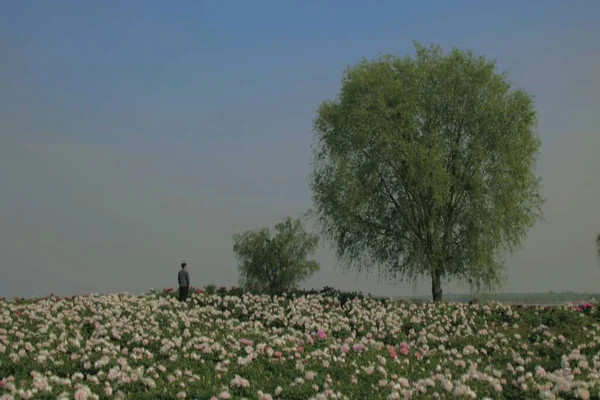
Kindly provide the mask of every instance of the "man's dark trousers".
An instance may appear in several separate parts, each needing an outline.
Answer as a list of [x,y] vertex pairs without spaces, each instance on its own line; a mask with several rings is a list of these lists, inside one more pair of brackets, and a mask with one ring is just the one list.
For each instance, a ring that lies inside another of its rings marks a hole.
[[180,286],[179,289],[179,301],[183,301],[184,303],[187,299],[189,290],[189,287],[185,286]]

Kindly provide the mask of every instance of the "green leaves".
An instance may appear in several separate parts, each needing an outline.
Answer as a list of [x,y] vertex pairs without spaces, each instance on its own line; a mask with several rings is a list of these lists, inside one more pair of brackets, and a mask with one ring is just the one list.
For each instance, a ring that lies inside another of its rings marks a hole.
[[315,253],[319,242],[318,236],[305,231],[299,218],[294,220],[289,217],[276,225],[273,237],[268,228],[264,228],[234,235],[234,244],[233,249],[239,262],[241,286],[273,290],[280,289],[292,289],[319,270],[320,266],[318,261],[306,259]]
[[539,194],[540,181],[533,172],[540,142],[535,131],[536,117],[531,96],[521,90],[514,90],[504,74],[496,72],[495,62],[456,48],[445,54],[439,46],[424,47],[416,43],[416,58],[400,58],[388,55],[371,61],[364,60],[346,70],[338,98],[321,104],[314,123],[315,137],[313,167],[311,182],[315,212],[325,235],[332,241],[345,267],[361,270],[375,267],[389,279],[403,277],[413,280],[426,274],[437,280],[455,278],[465,281],[475,289],[496,287],[501,283],[502,252],[516,250],[530,227],[540,218],[543,200]]

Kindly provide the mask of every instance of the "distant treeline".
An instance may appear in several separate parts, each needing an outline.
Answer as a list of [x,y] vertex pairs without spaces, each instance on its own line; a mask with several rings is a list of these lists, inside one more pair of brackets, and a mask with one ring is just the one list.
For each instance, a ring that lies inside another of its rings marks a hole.
[[[526,304],[549,304],[588,301],[593,299],[600,300],[600,293],[552,292],[546,293],[506,293],[484,294],[448,294],[444,296],[444,299],[450,302],[469,302],[476,298],[480,301],[496,301],[505,303]],[[430,296],[399,296],[398,299],[420,299],[427,300]]]

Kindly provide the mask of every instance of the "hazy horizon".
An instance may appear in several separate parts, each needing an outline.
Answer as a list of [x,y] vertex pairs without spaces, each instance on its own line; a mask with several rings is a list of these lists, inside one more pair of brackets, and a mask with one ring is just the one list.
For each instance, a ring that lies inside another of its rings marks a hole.
[[[194,2],[169,3],[150,1],[142,3],[53,1],[33,2],[5,1],[0,6],[0,185],[0,296],[34,296],[127,291],[137,293],[154,288],[175,287],[180,262],[188,262],[192,285],[238,285],[236,262],[232,250],[232,234],[275,224],[287,216],[298,217],[311,207],[309,181],[313,120],[320,102],[336,97],[345,66],[382,54],[415,55],[411,40],[467,49],[497,60],[498,66],[518,86],[534,95],[542,146],[537,169],[542,178],[545,219],[530,230],[521,250],[507,261],[505,292],[594,291],[600,281],[600,270],[596,258],[595,239],[600,230],[600,100],[600,63],[599,38],[600,1],[560,2],[447,3],[438,1],[411,4],[387,2],[375,5],[352,2],[239,3],[232,5]],[[377,275],[344,274],[336,267],[332,251],[323,246],[316,255],[323,268],[304,285],[317,288],[326,286],[384,296],[428,295],[431,289],[426,279],[418,285],[378,283]],[[467,287],[444,285],[444,293],[469,292]]]

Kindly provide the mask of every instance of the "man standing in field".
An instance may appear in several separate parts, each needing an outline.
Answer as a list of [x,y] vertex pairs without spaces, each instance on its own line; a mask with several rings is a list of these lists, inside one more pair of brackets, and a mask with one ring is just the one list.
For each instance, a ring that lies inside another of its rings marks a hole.
[[179,292],[179,301],[184,302],[187,300],[190,284],[190,280],[189,273],[187,269],[187,263],[181,263],[181,269],[178,274]]

